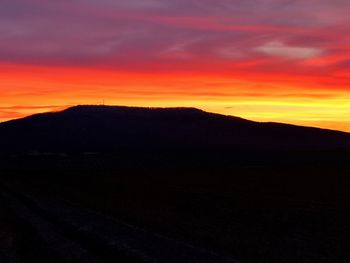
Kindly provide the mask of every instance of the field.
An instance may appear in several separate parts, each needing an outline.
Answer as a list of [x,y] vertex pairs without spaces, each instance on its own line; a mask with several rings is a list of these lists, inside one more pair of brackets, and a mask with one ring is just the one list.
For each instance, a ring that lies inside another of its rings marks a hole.
[[269,162],[258,160],[245,162],[228,158],[218,159],[212,163],[202,158],[165,156],[153,156],[145,158],[113,155],[99,155],[89,154],[73,156],[50,156],[14,157],[8,160],[2,169],[3,178],[21,192],[29,192],[41,198],[52,198],[68,200],[78,206],[92,209],[152,231],[202,247],[211,249],[225,255],[230,255],[243,262],[349,262],[350,256],[350,212],[350,168],[347,153],[331,153],[338,156],[330,161],[303,158],[289,159],[283,161]]

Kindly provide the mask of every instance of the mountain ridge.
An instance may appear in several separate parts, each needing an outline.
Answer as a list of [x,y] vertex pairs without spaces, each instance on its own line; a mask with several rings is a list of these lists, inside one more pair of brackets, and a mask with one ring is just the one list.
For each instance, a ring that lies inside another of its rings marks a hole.
[[263,122],[259,121],[255,121],[245,118],[240,117],[233,115],[227,115],[218,113],[210,112],[198,108],[192,107],[143,107],[135,106],[103,105],[83,104],[69,107],[63,110],[47,112],[37,113],[27,116],[23,117],[0,122],[0,127],[9,123],[13,123],[19,121],[30,119],[43,116],[52,115],[57,113],[74,112],[72,111],[86,110],[109,109],[135,110],[146,110],[151,112],[159,110],[170,111],[176,111],[191,112],[204,113],[217,116],[239,120],[245,121],[258,124],[276,125],[305,128],[318,130],[327,131],[350,135],[350,132],[339,130],[312,126],[302,125],[280,122],[269,121]]
[[93,105],[78,105],[61,111],[37,114],[23,118],[0,123],[0,147],[6,151],[30,151],[34,150],[43,151],[113,151],[125,149],[132,150],[151,148],[167,150],[182,148],[183,149],[192,148],[247,150],[274,150],[337,149],[341,148],[350,149],[350,133],[325,129],[270,122],[256,122],[237,117],[207,112],[194,108],[152,108],[117,106]]

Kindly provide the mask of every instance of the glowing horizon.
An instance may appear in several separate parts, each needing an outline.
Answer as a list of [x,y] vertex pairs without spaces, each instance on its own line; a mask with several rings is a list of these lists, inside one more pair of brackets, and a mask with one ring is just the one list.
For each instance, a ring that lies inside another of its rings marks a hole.
[[350,3],[340,0],[285,1],[281,0],[253,1],[207,0],[203,1],[187,0],[172,1],[168,0],[101,0],[46,2],[35,0],[5,0],[0,11],[1,21],[0,30],[0,121],[23,117],[31,114],[55,110],[80,104],[100,104],[103,100],[109,105],[156,107],[195,107],[208,111],[237,116],[256,121],[272,121],[340,130],[350,132],[350,38],[347,34],[350,28],[350,19],[347,14]]

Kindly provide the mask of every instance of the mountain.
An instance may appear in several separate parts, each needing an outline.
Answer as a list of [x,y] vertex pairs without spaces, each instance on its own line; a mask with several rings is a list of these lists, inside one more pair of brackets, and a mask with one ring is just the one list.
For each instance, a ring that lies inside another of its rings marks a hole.
[[206,112],[195,108],[151,108],[108,106],[95,106],[83,105],[69,108],[60,112],[37,114],[24,118],[6,122],[0,124],[0,152],[6,153],[11,152],[84,152],[123,151],[184,150],[191,149],[236,151],[241,150],[269,151],[294,150],[317,150],[350,149],[350,134],[343,132],[275,123],[262,123],[250,121],[245,119]]
[[[112,263],[115,255],[131,255],[128,250],[133,251],[147,261],[153,261],[144,251],[149,248],[175,262],[177,257],[163,249],[164,245],[142,233],[138,235],[136,229],[145,229],[147,233],[175,241],[177,245],[171,246],[169,251],[182,255],[177,244],[188,244],[192,247],[230,257],[242,262],[349,262],[348,245],[350,241],[349,229],[350,189],[350,134],[342,132],[274,123],[259,123],[240,118],[211,113],[192,108],[147,108],[100,106],[77,106],[58,112],[39,114],[0,124],[0,206],[7,216],[7,207],[26,212],[17,219],[15,215],[9,219],[11,229],[19,223],[20,248],[29,244],[33,251],[44,252],[34,254],[46,258],[56,254],[47,251],[47,232],[56,232],[95,255]],[[88,211],[108,217],[135,227],[131,233],[123,227],[117,228]],[[54,227],[53,231],[29,223],[40,224],[41,218]],[[73,246],[68,252],[78,255]],[[34,222],[27,214],[35,216]],[[123,243],[123,238],[130,243]]]

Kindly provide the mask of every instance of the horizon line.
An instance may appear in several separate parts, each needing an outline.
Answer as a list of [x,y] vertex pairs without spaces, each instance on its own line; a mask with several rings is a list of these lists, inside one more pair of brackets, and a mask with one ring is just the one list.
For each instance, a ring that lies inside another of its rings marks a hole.
[[303,125],[295,123],[288,122],[270,121],[260,121],[235,115],[229,114],[225,114],[218,112],[212,111],[208,111],[204,109],[198,107],[178,106],[173,107],[155,106],[138,106],[134,105],[112,104],[107,104],[101,103],[103,104],[80,104],[62,105],[64,106],[56,105],[51,105],[29,106],[16,106],[0,107],[0,110],[5,108],[8,109],[55,109],[55,108],[59,110],[43,111],[26,114],[13,118],[6,119],[4,120],[0,120],[0,124],[23,119],[36,115],[51,113],[57,113],[62,112],[68,109],[78,107],[121,107],[128,108],[151,109],[195,109],[203,112],[217,114],[223,116],[233,117],[242,119],[248,121],[259,123],[271,123],[301,127],[310,128],[314,128],[324,130],[339,132],[350,134],[350,131],[330,128],[317,126],[307,125]]

